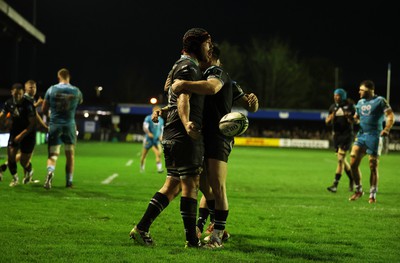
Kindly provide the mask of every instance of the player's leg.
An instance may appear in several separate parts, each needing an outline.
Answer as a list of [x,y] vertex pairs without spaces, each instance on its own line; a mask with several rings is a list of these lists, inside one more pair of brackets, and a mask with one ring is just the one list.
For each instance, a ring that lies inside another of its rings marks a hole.
[[227,162],[209,158],[207,160],[208,178],[210,182],[215,199],[215,214],[214,227],[212,235],[208,244],[213,247],[221,247],[224,236],[226,224],[229,212],[229,206],[228,202],[226,189],[227,167]]
[[[15,147],[9,143],[9,145],[7,149],[8,153],[8,159],[7,161],[8,167],[12,177],[12,180],[9,185],[11,187],[13,187],[19,184],[19,180],[17,172],[17,167],[16,156],[19,150],[19,148],[17,147]],[[10,138],[10,140],[14,140],[12,139]]]
[[362,182],[362,175],[359,167],[362,159],[365,155],[367,150],[363,147],[358,146],[360,145],[353,145],[350,158],[350,164],[353,177],[355,186],[355,193],[349,198],[350,202],[358,199],[363,195]]
[[75,145],[73,144],[65,144],[64,147],[65,147],[66,165],[65,169],[66,173],[66,187],[71,188],[73,185],[74,166],[75,162]]
[[155,155],[156,163],[156,165],[158,173],[162,173],[163,171],[161,159],[161,155],[162,151],[160,142],[158,141],[156,141],[152,148]]
[[32,182],[33,170],[31,161],[33,153],[34,148],[36,144],[36,135],[35,133],[31,133],[22,140],[20,150],[16,157],[16,158],[20,160],[20,163],[24,170],[24,176],[23,183],[26,184]]
[[148,151],[149,153],[149,148],[147,148],[148,146],[147,147],[147,142],[144,141],[143,144],[142,153],[140,157],[140,172],[143,173],[145,169],[146,165],[146,158]]
[[378,188],[379,175],[378,170],[379,160],[378,156],[372,155],[370,155],[369,158],[370,178],[370,190],[369,203],[376,203],[376,195]]
[[161,213],[169,204],[180,192],[180,182],[179,177],[167,176],[166,180],[160,190],[154,194],[154,195],[151,199],[145,212],[137,225],[136,224],[130,233],[130,237],[136,241],[140,244],[149,246],[153,245],[153,241],[150,235],[150,231],[149,230],[152,224]]

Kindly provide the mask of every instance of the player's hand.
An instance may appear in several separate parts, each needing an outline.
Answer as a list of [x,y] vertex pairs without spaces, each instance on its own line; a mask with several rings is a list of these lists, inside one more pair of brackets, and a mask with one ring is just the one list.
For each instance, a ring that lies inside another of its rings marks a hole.
[[247,99],[248,101],[249,107],[253,107],[253,106],[258,104],[258,100],[257,96],[253,93],[251,93],[247,95]]
[[385,129],[383,129],[380,134],[381,137],[385,137],[389,135],[389,130]]
[[187,133],[192,139],[196,140],[200,138],[201,133],[200,129],[197,128],[193,122],[190,121],[186,123],[185,128]]
[[177,79],[173,81],[175,82],[171,85],[172,90],[174,93],[178,93],[182,91],[183,87],[182,86],[183,81],[178,79]]
[[162,111],[160,110],[156,110],[152,112],[151,118],[154,123],[158,123],[158,118],[162,113]]

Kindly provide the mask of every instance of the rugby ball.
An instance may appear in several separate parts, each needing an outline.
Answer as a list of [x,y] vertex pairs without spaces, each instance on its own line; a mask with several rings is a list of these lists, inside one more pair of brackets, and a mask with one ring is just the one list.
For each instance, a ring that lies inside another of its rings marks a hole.
[[249,122],[247,118],[243,113],[237,112],[232,112],[227,114],[222,117],[219,123],[219,129],[222,134],[228,137],[232,137],[241,135],[242,134],[247,130],[249,123]]

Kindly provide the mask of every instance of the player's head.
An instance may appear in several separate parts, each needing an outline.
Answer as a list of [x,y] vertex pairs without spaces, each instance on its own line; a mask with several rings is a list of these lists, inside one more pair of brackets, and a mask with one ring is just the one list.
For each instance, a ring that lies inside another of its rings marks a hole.
[[373,81],[369,80],[365,80],[360,83],[359,90],[360,98],[369,98],[373,96],[374,96],[375,85]]
[[17,88],[21,88],[23,87],[21,83],[14,83],[12,86],[10,91],[12,96],[14,96],[15,92],[17,89]]
[[58,71],[57,76],[59,80],[60,81],[64,81],[69,82],[70,78],[70,73],[68,69],[64,68],[63,68]]
[[37,89],[36,82],[33,80],[28,80],[27,82],[26,80],[24,87],[25,85],[25,94],[26,92],[29,96],[34,97],[36,95]]
[[202,28],[191,28],[184,34],[183,39],[183,52],[195,55],[197,60],[200,62],[203,61],[207,61],[209,58],[209,52],[212,46],[210,34],[204,29]]
[[13,96],[15,101],[17,102],[21,101],[21,100],[23,97],[24,92],[24,88],[22,84],[20,83],[16,83],[13,85],[14,91],[12,92],[12,96]]
[[156,105],[154,105],[152,109],[152,111],[160,110],[161,109],[160,106]]
[[334,99],[336,103],[338,103],[342,101],[345,101],[347,98],[347,93],[344,89],[338,88],[340,89],[335,89],[334,94]]

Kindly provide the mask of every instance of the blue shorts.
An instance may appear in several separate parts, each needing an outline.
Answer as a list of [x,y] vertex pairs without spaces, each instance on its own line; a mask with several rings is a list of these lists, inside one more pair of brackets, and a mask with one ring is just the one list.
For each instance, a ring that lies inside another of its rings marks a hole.
[[48,145],[51,146],[61,145],[63,143],[69,145],[73,144],[74,146],[76,143],[76,125],[74,124],[61,125],[55,124],[50,124],[49,128],[48,139]]
[[375,156],[380,156],[381,154],[383,144],[382,143],[382,138],[379,133],[358,133],[356,138],[355,139],[354,145],[356,145],[362,148],[365,148],[367,154]]
[[158,138],[157,139],[153,138],[150,138],[146,136],[143,141],[143,148],[146,148],[144,149],[148,150],[152,147],[154,147],[152,146],[158,147],[159,144],[160,146],[160,142]]

